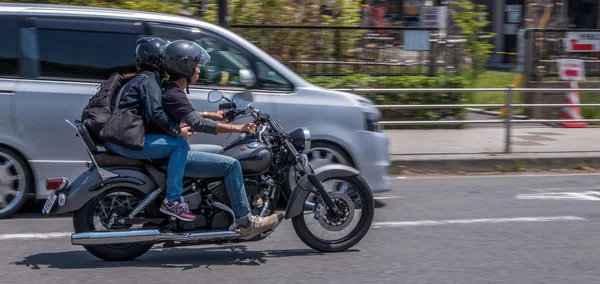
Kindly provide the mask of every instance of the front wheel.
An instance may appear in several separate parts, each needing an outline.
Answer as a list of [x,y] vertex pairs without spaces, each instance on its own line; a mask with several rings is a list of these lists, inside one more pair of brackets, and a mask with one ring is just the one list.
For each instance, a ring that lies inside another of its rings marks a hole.
[[324,202],[316,199],[314,194],[309,194],[304,202],[305,206],[305,213],[292,218],[293,227],[297,235],[307,246],[322,252],[337,252],[346,250],[357,244],[367,233],[370,228],[374,215],[374,201],[372,193],[364,181],[358,176],[352,177],[335,177],[322,181],[323,186],[334,202],[343,213],[341,217],[332,216],[324,208]]

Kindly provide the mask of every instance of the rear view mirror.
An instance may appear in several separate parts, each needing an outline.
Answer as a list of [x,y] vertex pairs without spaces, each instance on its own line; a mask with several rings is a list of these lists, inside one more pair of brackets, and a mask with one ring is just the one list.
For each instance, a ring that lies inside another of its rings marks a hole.
[[249,69],[240,69],[239,73],[240,79],[240,83],[247,89],[253,88],[256,83],[256,77],[254,73]]
[[208,101],[211,103],[215,103],[220,101],[223,99],[223,95],[220,91],[216,90],[213,90],[208,93]]

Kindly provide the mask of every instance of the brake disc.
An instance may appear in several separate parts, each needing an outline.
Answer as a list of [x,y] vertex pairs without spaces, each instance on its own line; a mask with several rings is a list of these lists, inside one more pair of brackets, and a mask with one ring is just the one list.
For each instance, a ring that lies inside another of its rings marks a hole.
[[337,192],[330,192],[329,195],[338,208],[342,213],[341,217],[331,216],[328,209],[326,214],[319,218],[319,222],[322,227],[330,231],[340,231],[346,228],[350,224],[353,219],[355,211],[354,203],[350,197],[344,194]]

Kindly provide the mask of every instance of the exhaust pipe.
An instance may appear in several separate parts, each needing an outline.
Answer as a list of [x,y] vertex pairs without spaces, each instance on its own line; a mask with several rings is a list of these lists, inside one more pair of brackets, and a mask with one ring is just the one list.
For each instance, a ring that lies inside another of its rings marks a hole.
[[232,231],[193,232],[191,233],[162,233],[158,230],[132,230],[130,231],[118,231],[96,232],[75,233],[71,235],[71,240],[73,245],[105,245],[112,244],[135,243],[147,242],[156,243],[167,241],[177,241],[181,242],[200,241],[206,241],[229,240],[240,237],[236,232]]

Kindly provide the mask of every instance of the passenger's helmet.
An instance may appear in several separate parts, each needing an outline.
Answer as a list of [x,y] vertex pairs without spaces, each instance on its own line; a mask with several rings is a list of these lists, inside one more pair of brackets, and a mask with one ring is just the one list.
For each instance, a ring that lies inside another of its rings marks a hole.
[[165,71],[169,76],[171,80],[176,80],[180,78],[185,78],[189,81],[193,75],[197,66],[202,66],[210,60],[210,56],[201,46],[194,42],[185,40],[178,40],[171,42],[164,48],[162,56],[162,64]]
[[162,57],[162,48],[169,42],[157,37],[146,37],[138,40],[137,42],[135,64],[137,70],[142,71],[146,70],[163,72],[161,57]]

